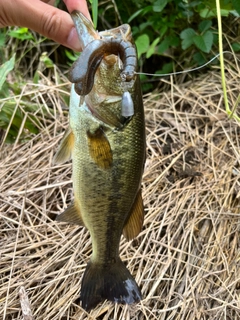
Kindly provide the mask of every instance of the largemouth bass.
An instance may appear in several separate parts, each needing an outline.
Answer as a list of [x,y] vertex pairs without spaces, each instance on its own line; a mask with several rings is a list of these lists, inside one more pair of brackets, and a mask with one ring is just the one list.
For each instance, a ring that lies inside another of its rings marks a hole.
[[141,193],[141,181],[145,159],[145,128],[142,96],[139,78],[136,74],[137,62],[136,52],[129,25],[125,25],[102,32],[97,32],[91,23],[78,11],[71,14],[84,50],[70,71],[70,80],[74,83],[71,90],[69,114],[70,127],[65,134],[55,157],[55,163],[65,161],[72,157],[74,201],[65,211],[58,216],[56,220],[77,224],[84,226],[89,230],[92,242],[92,255],[84,273],[82,281],[80,298],[84,309],[89,310],[105,299],[118,303],[127,304],[138,302],[141,298],[141,292],[134,279],[119,257],[119,244],[122,233],[128,241],[137,236],[143,227],[144,211]]

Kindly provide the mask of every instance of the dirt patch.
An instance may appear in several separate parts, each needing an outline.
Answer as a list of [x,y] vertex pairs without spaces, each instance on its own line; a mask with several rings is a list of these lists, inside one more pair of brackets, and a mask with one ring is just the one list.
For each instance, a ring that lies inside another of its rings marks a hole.
[[[240,313],[240,163],[240,123],[233,119],[228,119],[223,106],[223,98],[219,71],[215,70],[196,80],[176,85],[171,81],[164,81],[172,89],[160,94],[150,94],[145,97],[147,143],[147,159],[143,182],[143,197],[146,211],[144,227],[138,238],[128,243],[122,238],[120,250],[121,257],[141,287],[144,299],[136,306],[119,306],[106,302],[100,305],[88,315],[76,301],[79,297],[82,275],[91,253],[91,243],[88,232],[80,227],[57,223],[52,219],[68,205],[72,199],[71,162],[53,166],[52,159],[69,119],[63,111],[59,116],[60,102],[56,97],[57,86],[53,91],[51,84],[45,85],[44,97],[54,102],[55,110],[46,122],[43,130],[24,144],[4,145],[1,150],[0,167],[0,255],[0,312],[4,319],[32,319],[32,314],[37,320],[99,319],[240,319]],[[240,71],[230,66],[227,72],[228,94],[231,107],[236,102],[239,94]],[[31,312],[23,317],[20,299],[26,298],[25,289],[27,293]]]

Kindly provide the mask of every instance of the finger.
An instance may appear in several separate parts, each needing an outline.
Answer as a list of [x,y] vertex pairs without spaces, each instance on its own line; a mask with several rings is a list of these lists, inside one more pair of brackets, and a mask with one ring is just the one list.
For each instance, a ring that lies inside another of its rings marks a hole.
[[81,12],[90,20],[91,20],[91,16],[90,16],[86,0],[63,0],[65,4],[66,5],[69,12],[70,13],[75,10],[77,10]]
[[49,4],[53,6],[54,6],[55,2],[55,0],[41,0],[41,1]]
[[14,1],[0,1],[0,26],[11,26],[11,25],[27,27],[59,43],[63,45],[73,49],[77,51],[81,51],[81,46],[78,38],[77,33],[72,20],[68,13],[51,6],[41,1],[16,0]]

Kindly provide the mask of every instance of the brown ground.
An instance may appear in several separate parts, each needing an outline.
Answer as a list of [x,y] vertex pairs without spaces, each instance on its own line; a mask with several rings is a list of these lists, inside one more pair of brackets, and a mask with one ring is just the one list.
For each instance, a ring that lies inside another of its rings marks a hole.
[[[217,69],[196,80],[177,85],[163,80],[170,90],[160,94],[149,94],[145,98],[147,141],[148,154],[143,182],[143,196],[146,209],[144,228],[137,239],[129,243],[122,239],[120,250],[121,256],[140,285],[144,298],[137,306],[115,306],[107,301],[88,314],[75,302],[79,296],[81,279],[91,252],[91,244],[88,232],[83,228],[54,222],[53,218],[66,207],[72,198],[71,163],[52,165],[52,159],[67,122],[67,114],[61,112],[60,99],[62,87],[46,81],[40,91],[33,85],[24,88],[22,94],[30,93],[40,101],[39,110],[45,120],[42,132],[23,144],[5,145],[1,148],[0,165],[0,312],[4,320],[17,319],[31,320],[104,319],[159,319],[163,320],[202,319],[240,319],[240,138],[240,124],[237,120],[229,119],[224,110],[220,73]],[[230,64],[226,73],[230,107],[236,103],[240,86],[240,70]],[[48,108],[44,101],[52,102],[55,115],[44,118],[41,108]],[[21,104],[21,100],[16,97],[16,102]]]

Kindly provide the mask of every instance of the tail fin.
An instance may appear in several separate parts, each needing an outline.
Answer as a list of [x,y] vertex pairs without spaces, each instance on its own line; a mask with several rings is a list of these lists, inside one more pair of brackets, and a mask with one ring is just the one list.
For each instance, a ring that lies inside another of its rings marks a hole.
[[141,293],[139,288],[134,279],[128,270],[119,258],[116,262],[112,264],[102,265],[90,262],[88,264],[85,271],[82,282],[81,295],[80,299],[82,302],[82,307],[88,311],[94,308],[100,302],[106,299],[115,302],[115,303],[130,304],[141,301]]

